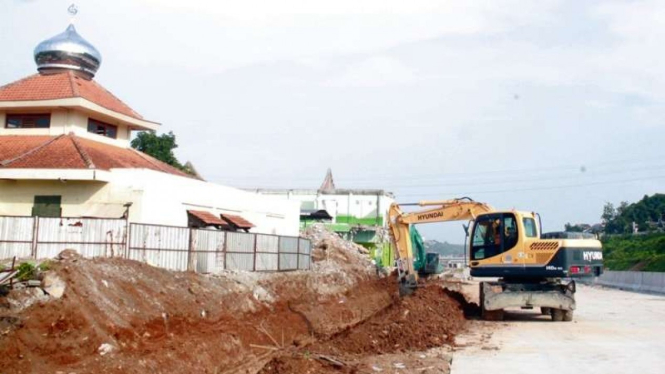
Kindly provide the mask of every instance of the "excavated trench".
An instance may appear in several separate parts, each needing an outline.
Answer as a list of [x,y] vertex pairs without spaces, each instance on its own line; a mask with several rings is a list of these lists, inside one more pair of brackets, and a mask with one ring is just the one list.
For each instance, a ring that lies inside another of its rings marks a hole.
[[328,336],[315,336],[315,340],[304,346],[280,352],[261,369],[260,374],[295,373],[349,373],[372,372],[363,358],[370,356],[398,354],[422,351],[432,348],[444,346],[454,346],[454,336],[465,328],[466,318],[477,314],[477,306],[468,303],[461,293],[442,288],[441,284],[433,283],[419,288],[413,295],[403,298],[394,297],[387,306],[360,322]]

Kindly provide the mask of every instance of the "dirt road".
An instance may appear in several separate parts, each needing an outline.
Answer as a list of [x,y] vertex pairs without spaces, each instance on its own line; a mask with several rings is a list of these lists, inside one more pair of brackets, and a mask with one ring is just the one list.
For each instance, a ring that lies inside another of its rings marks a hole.
[[507,314],[507,321],[497,326],[489,322],[473,322],[479,325],[471,329],[471,333],[457,338],[458,342],[467,346],[454,353],[451,373],[455,374],[494,373],[536,373],[594,372],[607,374],[616,373],[662,373],[665,366],[665,297],[583,286],[579,286],[577,296],[578,306],[573,323],[555,322],[532,311],[515,311]]

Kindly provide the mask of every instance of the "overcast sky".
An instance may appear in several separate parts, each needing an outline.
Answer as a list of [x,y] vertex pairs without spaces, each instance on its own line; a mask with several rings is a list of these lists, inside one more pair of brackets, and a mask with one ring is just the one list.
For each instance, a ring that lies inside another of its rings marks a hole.
[[[394,192],[400,202],[470,196],[498,207],[540,211],[546,231],[562,229],[565,222],[599,222],[604,202],[636,201],[646,194],[662,192],[665,184],[665,68],[665,4],[661,1],[526,1],[284,0],[280,1],[160,0],[80,1],[76,25],[79,33],[101,51],[104,60],[96,79],[147,119],[163,123],[162,130],[177,134],[179,159],[191,161],[207,180],[240,187],[318,188],[328,167],[332,168],[337,188],[383,188]],[[0,0],[0,85],[36,72],[31,53],[39,42],[64,30],[69,22],[68,0]],[[423,227],[425,238],[463,242],[459,223]]]

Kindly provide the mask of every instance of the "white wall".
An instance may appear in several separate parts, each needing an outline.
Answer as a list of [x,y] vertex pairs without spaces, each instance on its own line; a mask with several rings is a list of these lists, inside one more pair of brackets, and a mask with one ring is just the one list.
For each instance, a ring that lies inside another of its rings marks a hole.
[[358,218],[373,218],[377,216],[382,217],[385,224],[389,207],[395,200],[391,197],[385,194],[357,193],[324,194],[314,190],[285,190],[281,191],[273,190],[263,191],[259,190],[257,194],[268,196],[282,196],[291,200],[300,202],[303,209],[324,209],[333,217],[333,221],[339,215],[352,216]]
[[140,211],[132,211],[131,221],[138,222],[182,226],[187,226],[187,210],[205,210],[214,214],[225,213],[240,215],[256,225],[250,232],[296,236],[299,234],[299,204],[277,197],[259,196],[233,188],[189,178],[176,176],[146,169],[113,169],[113,185],[135,190],[139,189],[143,192]]
[[184,177],[176,176],[146,169],[113,169],[110,173],[110,182],[82,181],[38,181],[30,180],[10,181],[4,180],[0,181],[0,215],[12,215],[27,216],[31,215],[35,195],[62,195],[62,215],[71,217],[88,216],[119,218],[124,211],[123,204],[131,202],[130,217],[131,222],[183,226],[187,226],[187,210],[205,210],[214,214],[225,213],[240,215],[255,225],[251,232],[294,236],[299,235],[299,203],[277,197],[261,196],[240,190]]
[[111,218],[120,218],[124,211],[123,205],[129,201],[137,201],[137,206],[131,208],[138,210],[140,206],[142,191],[118,187],[108,183],[93,181],[69,181],[63,182],[57,181],[21,180],[0,180],[0,215],[31,216],[34,203],[34,197],[40,195],[52,196],[57,195],[62,196],[62,215],[67,217],[96,216]]

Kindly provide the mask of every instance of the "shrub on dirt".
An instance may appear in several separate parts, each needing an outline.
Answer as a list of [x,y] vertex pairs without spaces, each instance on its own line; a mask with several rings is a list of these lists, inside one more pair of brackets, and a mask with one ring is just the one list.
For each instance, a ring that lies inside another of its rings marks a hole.
[[40,272],[45,272],[51,270],[52,266],[52,264],[51,262],[47,260],[39,264],[38,268]]
[[17,278],[21,281],[25,281],[33,279],[35,279],[37,275],[37,269],[34,264],[33,264],[29,262],[24,262],[19,265],[17,269],[18,271]]

